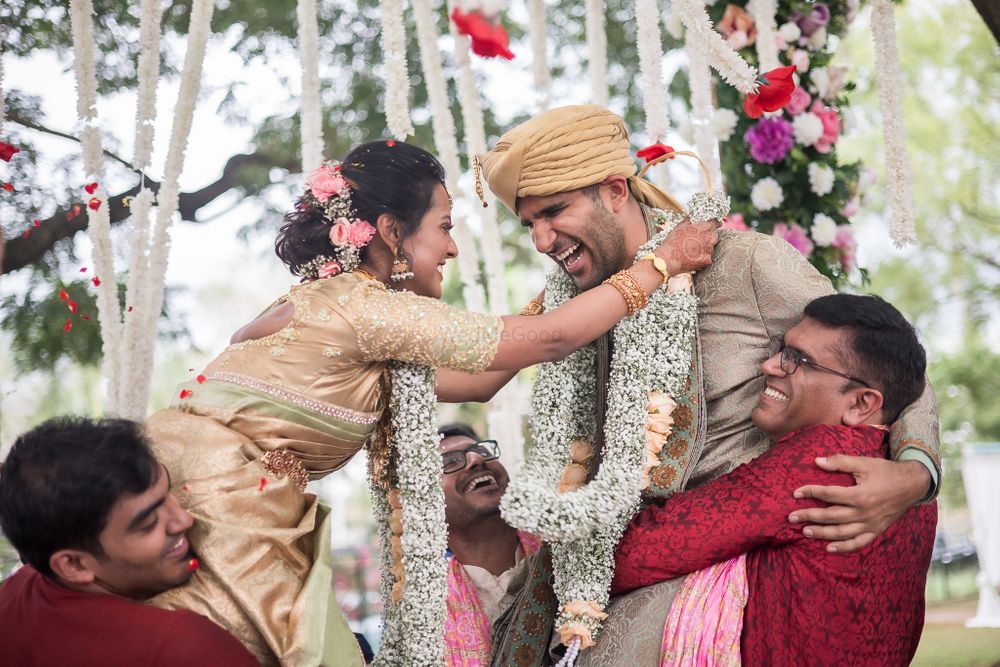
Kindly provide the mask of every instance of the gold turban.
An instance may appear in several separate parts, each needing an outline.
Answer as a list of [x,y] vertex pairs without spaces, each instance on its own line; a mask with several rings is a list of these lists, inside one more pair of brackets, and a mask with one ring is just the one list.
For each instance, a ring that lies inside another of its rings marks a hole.
[[517,198],[529,196],[545,196],[598,184],[610,175],[621,175],[628,179],[631,192],[639,202],[653,207],[679,211],[683,208],[673,197],[647,180],[635,176],[637,169],[632,157],[626,128],[621,117],[598,105],[581,105],[557,108],[538,115],[504,134],[491,151],[478,157],[483,176],[494,194],[515,214]]

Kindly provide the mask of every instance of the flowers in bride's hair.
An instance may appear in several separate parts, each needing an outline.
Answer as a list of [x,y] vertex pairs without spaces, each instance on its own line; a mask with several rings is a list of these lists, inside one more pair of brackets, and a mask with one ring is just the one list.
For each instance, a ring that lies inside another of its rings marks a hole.
[[836,237],[838,230],[837,223],[829,216],[823,213],[817,213],[814,217],[810,232],[813,240],[817,246],[824,247],[831,246]]
[[766,177],[756,183],[751,190],[751,200],[756,209],[763,212],[777,207],[783,202],[784,198],[783,192],[777,181],[771,177]]
[[337,219],[330,228],[329,233],[329,239],[331,244],[338,248],[342,248],[350,243],[350,234],[351,224],[347,219],[342,217]]
[[351,245],[360,248],[366,246],[375,235],[376,231],[374,227],[365,220],[356,220],[350,225],[349,232],[349,241]]
[[735,50],[739,50],[753,44],[756,39],[756,25],[753,19],[745,9],[736,5],[730,4],[725,7],[724,15],[715,28],[725,37],[729,46]]
[[342,266],[337,260],[332,260],[323,263],[319,268],[317,273],[319,278],[324,278],[337,275],[342,272]]
[[747,130],[744,136],[745,140],[749,146],[751,156],[758,162],[765,164],[773,164],[779,162],[785,158],[793,145],[792,130],[792,125],[781,116],[762,119]]
[[818,196],[826,195],[832,191],[835,179],[835,175],[833,169],[827,165],[815,162],[811,162],[808,166],[808,175],[811,191]]
[[336,196],[343,190],[346,185],[346,180],[330,165],[324,164],[312,172],[307,179],[307,183],[314,198],[324,204],[331,196]]
[[809,238],[808,234],[804,228],[797,224],[777,223],[773,229],[773,235],[787,241],[804,256],[808,258],[811,254],[814,248],[813,242]]
[[730,139],[737,124],[738,120],[737,114],[729,108],[721,107],[715,110],[713,114],[712,123],[716,138],[720,142],[725,142]]
[[792,116],[796,116],[802,113],[808,107],[812,100],[810,95],[803,87],[797,87],[793,92],[789,101],[784,110]]
[[813,146],[823,136],[823,124],[821,119],[816,115],[812,113],[803,113],[793,118],[793,129],[795,141],[801,145],[808,146]]

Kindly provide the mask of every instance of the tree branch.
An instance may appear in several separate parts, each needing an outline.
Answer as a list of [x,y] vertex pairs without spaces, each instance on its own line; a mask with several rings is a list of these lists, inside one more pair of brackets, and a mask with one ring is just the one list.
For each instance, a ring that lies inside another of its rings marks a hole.
[[[27,235],[7,239],[5,251],[0,262],[0,275],[11,273],[41,260],[59,241],[71,238],[88,227],[87,202],[79,201],[71,203],[43,221],[38,228],[26,225]],[[300,168],[297,161],[276,165],[274,160],[263,154],[236,154],[229,158],[219,178],[214,182],[196,191],[180,194],[178,210],[183,221],[198,222],[197,212],[223,194],[239,186],[244,170],[266,166],[284,168],[291,171]],[[125,220],[131,215],[130,209],[124,202],[125,198],[136,196],[141,188],[138,183],[129,190],[110,196],[108,201],[110,221],[113,226]],[[154,192],[159,192],[160,182],[146,178],[146,185]]]
[[973,5],[984,21],[996,40],[1000,43],[1000,4],[995,0],[971,0]]
[[[8,120],[24,127],[76,142],[80,144],[80,139],[70,134],[41,125],[27,118],[21,116],[15,111],[8,113],[7,120]],[[135,167],[128,161],[114,153],[105,149],[102,151],[105,156],[118,162],[131,170],[136,171]]]

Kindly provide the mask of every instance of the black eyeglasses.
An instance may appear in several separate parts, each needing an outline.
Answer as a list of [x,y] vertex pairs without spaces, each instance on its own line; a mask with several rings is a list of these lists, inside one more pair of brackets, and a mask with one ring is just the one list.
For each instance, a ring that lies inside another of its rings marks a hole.
[[442,453],[442,469],[444,474],[448,474],[457,472],[465,468],[467,464],[467,454],[471,452],[476,454],[484,461],[489,461],[498,459],[500,455],[500,447],[496,440],[484,440],[472,444],[463,449],[447,451]]
[[784,344],[783,338],[772,337],[770,348],[770,357],[780,353],[780,368],[788,375],[793,375],[800,365],[805,365],[814,369],[832,373],[868,388],[873,389],[871,385],[863,380],[843,372],[821,365],[810,359],[797,349]]

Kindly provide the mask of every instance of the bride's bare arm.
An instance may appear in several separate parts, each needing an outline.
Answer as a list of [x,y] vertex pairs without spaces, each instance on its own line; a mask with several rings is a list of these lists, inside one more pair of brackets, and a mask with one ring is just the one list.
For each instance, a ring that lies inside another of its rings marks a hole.
[[518,370],[488,371],[477,374],[471,374],[444,368],[439,368],[437,375],[436,393],[439,401],[449,403],[474,402],[487,402],[517,374]]

